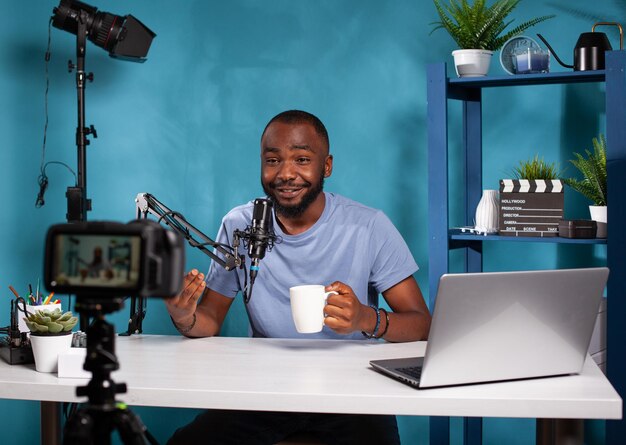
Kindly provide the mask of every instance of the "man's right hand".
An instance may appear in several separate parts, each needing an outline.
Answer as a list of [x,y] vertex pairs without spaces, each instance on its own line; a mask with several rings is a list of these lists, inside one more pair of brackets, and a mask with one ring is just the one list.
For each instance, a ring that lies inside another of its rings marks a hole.
[[183,326],[190,324],[194,313],[196,309],[197,303],[206,288],[206,284],[204,280],[204,274],[199,273],[197,269],[193,269],[184,276],[183,286],[181,292],[174,297],[164,300],[169,313],[176,324]]

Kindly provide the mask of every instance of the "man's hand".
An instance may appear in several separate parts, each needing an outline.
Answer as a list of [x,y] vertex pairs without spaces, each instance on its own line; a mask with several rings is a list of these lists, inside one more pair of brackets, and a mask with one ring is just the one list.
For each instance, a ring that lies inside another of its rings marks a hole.
[[[325,317],[324,324],[336,332],[342,334],[347,334],[359,330],[372,329],[367,327],[369,319],[367,313],[368,307],[361,304],[355,294],[351,287],[341,282],[337,281],[325,288],[326,292],[335,291],[338,295],[329,295],[327,299],[327,304],[324,309]],[[370,314],[373,318],[375,315],[371,309],[369,309]]]
[[174,297],[169,299],[165,299],[166,306],[169,313],[176,324],[184,326],[190,324],[193,315],[196,309],[197,303],[206,288],[206,284],[204,280],[204,274],[199,273],[197,269],[192,269],[184,278],[183,287],[180,293]]

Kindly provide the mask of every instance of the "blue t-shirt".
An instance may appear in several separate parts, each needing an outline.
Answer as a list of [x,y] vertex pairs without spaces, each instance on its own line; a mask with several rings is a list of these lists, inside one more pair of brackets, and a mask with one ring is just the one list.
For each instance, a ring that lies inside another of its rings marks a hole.
[[[340,281],[350,286],[363,304],[378,304],[378,294],[392,287],[417,271],[418,267],[404,240],[391,222],[382,211],[370,208],[341,196],[331,193],[325,193],[325,208],[319,220],[305,232],[295,235],[284,234],[274,217],[274,230],[281,239],[260,263],[260,267],[247,308],[251,324],[251,334],[256,337],[291,338],[364,339],[360,332],[344,335],[336,333],[325,325],[321,332],[314,334],[298,334],[292,319],[289,297],[289,288],[298,285],[315,284],[328,285],[335,281]],[[246,256],[246,270],[227,271],[212,261],[206,280],[208,288],[233,299],[243,288],[251,260]],[[217,238],[218,242],[232,245],[233,232],[237,229],[244,230],[251,222],[253,206],[252,202],[232,209],[223,219]]]

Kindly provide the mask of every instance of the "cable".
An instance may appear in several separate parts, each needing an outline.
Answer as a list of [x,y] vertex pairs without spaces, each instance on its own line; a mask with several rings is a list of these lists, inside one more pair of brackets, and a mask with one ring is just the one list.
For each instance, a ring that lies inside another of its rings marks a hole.
[[46,174],[46,169],[48,165],[53,164],[57,164],[66,167],[69,171],[74,176],[75,184],[77,184],[77,175],[71,167],[65,163],[60,161],[49,161],[43,165],[41,172],[38,178],[38,184],[40,188],[37,197],[35,205],[38,208],[42,207],[45,203],[44,196],[47,189],[48,184],[49,180]]
[[45,157],[47,137],[47,130],[49,121],[48,106],[49,80],[49,63],[51,56],[50,50],[51,46],[51,31],[53,19],[52,16],[49,21],[47,48],[45,55],[45,73],[46,85],[44,97],[44,107],[45,119],[43,137],[42,152],[40,168],[40,174],[38,178],[39,192],[35,204],[36,208],[40,208],[45,204],[44,195],[48,185],[48,179],[45,173]]
[[45,155],[47,136],[47,130],[49,121],[48,106],[49,80],[49,63],[51,56],[50,47],[51,49],[51,30],[53,18],[51,16],[49,23],[47,46],[47,49],[45,55],[45,71],[46,85],[44,97],[44,101],[45,119],[43,139],[42,155],[40,169],[43,175],[44,168]]
[[169,211],[163,213],[157,221],[159,224],[165,219],[167,224],[177,228],[181,231],[185,233],[186,237],[191,237],[188,229],[181,224],[176,221],[175,217],[179,217],[181,219],[186,222],[185,217],[180,213],[176,211]]
[[43,136],[42,151],[40,169],[40,174],[38,178],[39,191],[36,200],[35,206],[38,208],[42,207],[45,203],[44,196],[48,186],[49,181],[46,172],[46,167],[50,164],[59,164],[65,166],[73,175],[77,185],[77,174],[66,164],[59,161],[51,161],[46,163],[45,159],[47,139],[47,132],[49,120],[48,105],[48,97],[50,80],[49,79],[49,64],[51,57],[51,30],[53,19],[52,17],[49,22],[47,49],[45,55],[45,71],[46,85],[44,97],[44,107],[45,119]]

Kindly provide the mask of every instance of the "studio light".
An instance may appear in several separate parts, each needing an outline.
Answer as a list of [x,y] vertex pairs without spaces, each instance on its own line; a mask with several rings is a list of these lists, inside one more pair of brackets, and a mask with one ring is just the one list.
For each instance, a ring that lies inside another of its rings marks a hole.
[[[131,15],[122,16],[100,11],[97,8],[76,0],[61,0],[58,6],[53,9],[53,15],[49,21],[54,27],[76,35],[76,63],[68,62],[68,72],[75,72],[78,104],[78,123],[76,133],[77,165],[76,185],[67,188],[67,222],[81,222],[87,220],[87,212],[91,210],[91,201],[87,196],[87,175],[86,148],[89,143],[88,136],[97,137],[97,132],[93,125],[87,126],[85,122],[85,90],[87,81],[93,81],[94,77],[92,73],[86,71],[85,64],[88,40],[107,51],[111,57],[134,62],[145,62],[152,40],[157,35]],[[43,192],[48,183],[43,173],[40,182],[40,192],[37,203],[43,202]],[[50,59],[49,51],[46,55],[46,62]]]
[[61,0],[59,6],[53,9],[53,26],[76,35],[79,28],[79,23],[84,24],[88,40],[107,51],[111,57],[136,62],[144,62],[155,34],[132,15],[121,16],[97,10],[97,8],[75,0]]

